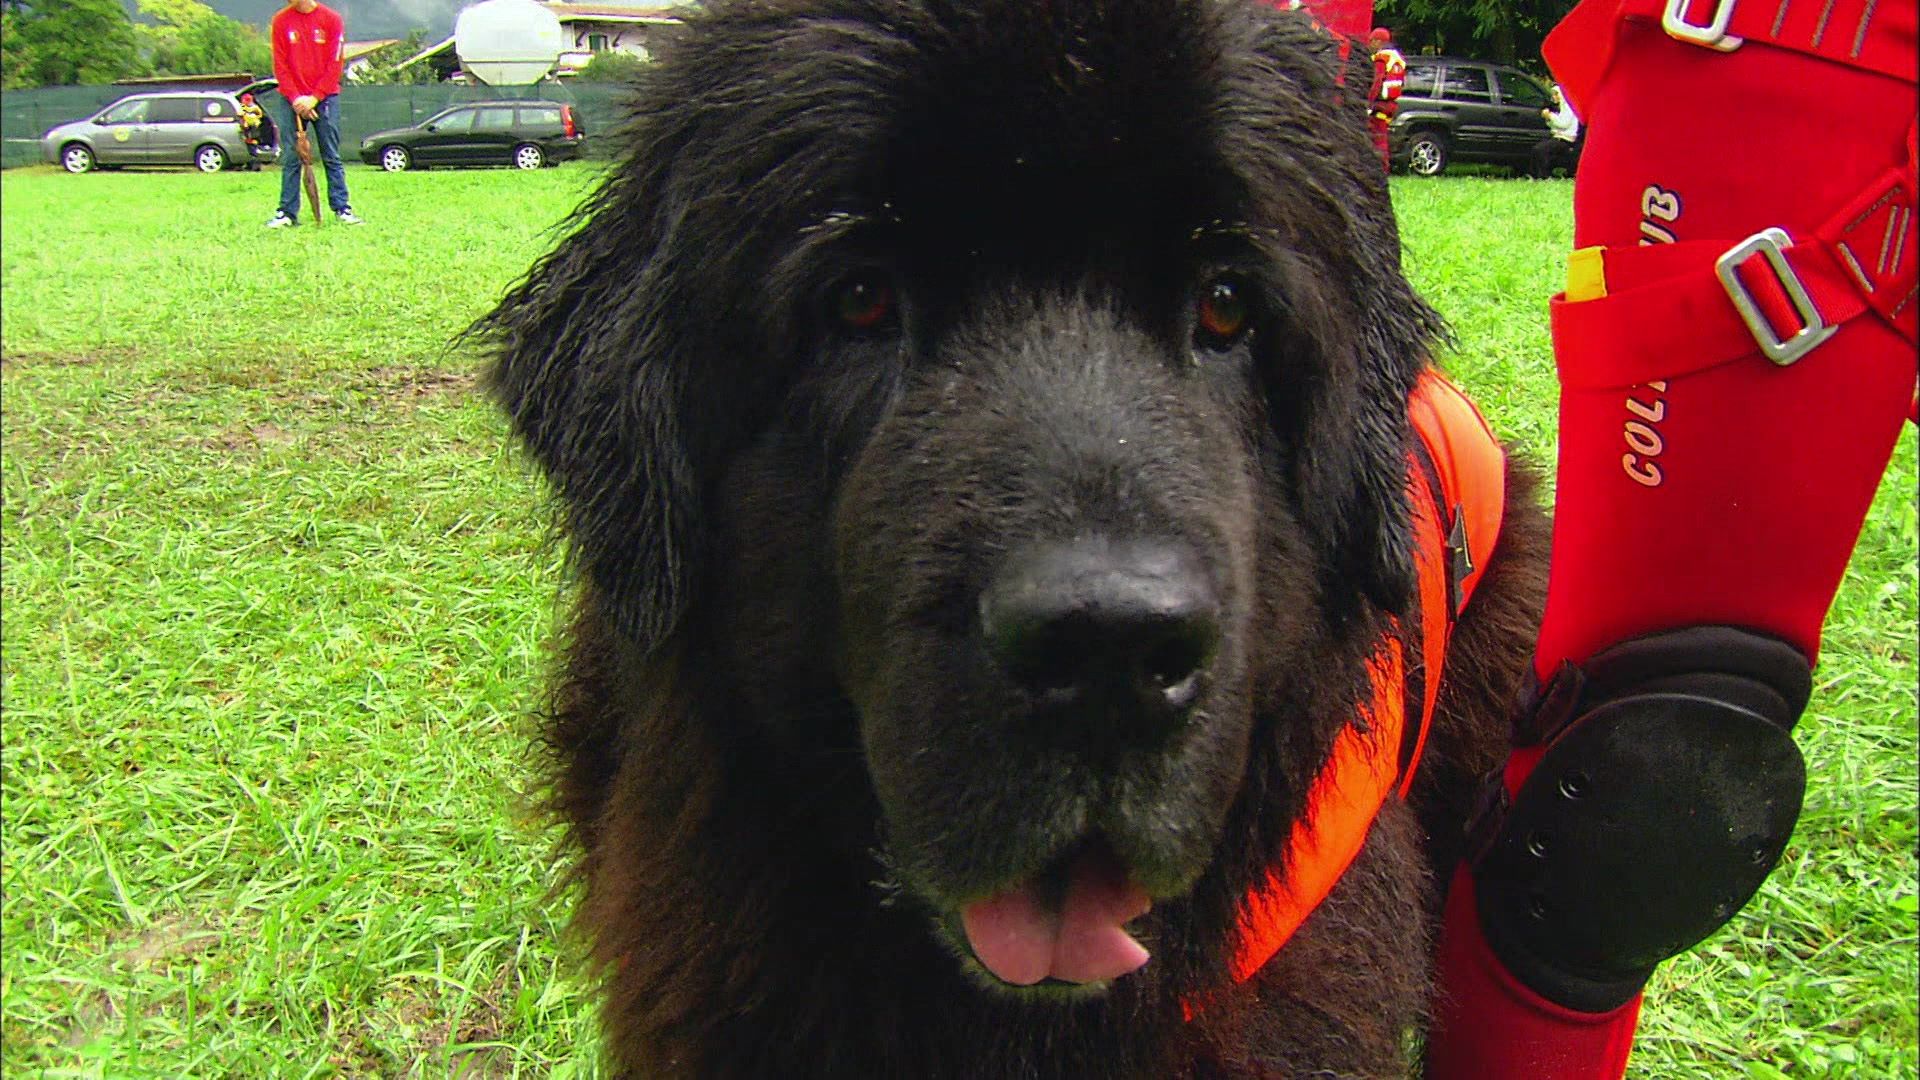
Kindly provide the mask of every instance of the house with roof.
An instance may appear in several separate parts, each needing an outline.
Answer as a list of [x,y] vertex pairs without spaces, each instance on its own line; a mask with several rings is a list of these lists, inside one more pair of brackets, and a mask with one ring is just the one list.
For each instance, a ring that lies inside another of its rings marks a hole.
[[543,5],[555,13],[572,47],[561,54],[556,74],[569,75],[582,69],[599,53],[616,50],[643,60],[650,57],[649,41],[661,30],[677,26],[680,21],[680,6],[645,8],[605,4],[548,2]]
[[[619,51],[643,60],[650,56],[650,42],[661,32],[678,26],[686,5],[650,6],[610,3],[574,3],[555,0],[535,0],[554,13],[561,26],[566,45],[557,62],[554,75],[562,77],[576,75],[600,52]],[[396,65],[402,69],[423,63],[431,66],[441,79],[463,79],[455,52],[453,35],[449,36]]]
[[375,54],[394,45],[401,43],[401,39],[390,38],[343,42],[342,47],[342,77],[344,81],[357,82],[375,63]]

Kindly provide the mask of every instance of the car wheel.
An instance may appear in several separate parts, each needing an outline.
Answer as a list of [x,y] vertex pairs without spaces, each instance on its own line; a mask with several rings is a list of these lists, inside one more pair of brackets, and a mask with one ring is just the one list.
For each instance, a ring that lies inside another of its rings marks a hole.
[[539,146],[532,144],[522,144],[514,149],[512,156],[512,164],[518,169],[529,170],[541,168],[545,163],[545,155]]
[[379,162],[382,169],[389,172],[407,171],[412,165],[410,152],[404,147],[396,145],[389,145],[382,150],[379,157]]
[[216,145],[209,144],[201,147],[196,151],[194,159],[195,166],[203,173],[213,173],[221,171],[226,168],[228,159],[224,150]]
[[73,174],[80,174],[90,171],[96,167],[95,155],[85,146],[78,144],[71,144],[62,149],[61,156],[61,164],[66,171]]
[[1448,149],[1446,137],[1438,131],[1426,130],[1416,134],[1409,143],[1407,154],[1409,171],[1420,176],[1436,176],[1444,172],[1448,159]]

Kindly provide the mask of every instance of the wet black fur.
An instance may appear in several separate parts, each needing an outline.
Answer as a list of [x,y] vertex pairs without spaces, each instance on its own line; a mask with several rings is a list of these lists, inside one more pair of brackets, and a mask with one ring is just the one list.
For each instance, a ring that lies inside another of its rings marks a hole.
[[[1313,771],[1366,689],[1362,663],[1410,598],[1406,396],[1443,327],[1402,278],[1393,213],[1350,91],[1337,112],[1332,49],[1302,21],[1242,0],[724,0],[709,5],[643,75],[627,150],[568,238],[478,327],[498,348],[491,389],[554,488],[581,586],[547,725],[555,806],[577,844],[581,927],[605,986],[610,1052],[633,1076],[1402,1076],[1423,1009],[1435,866],[1451,864],[1475,776],[1491,765],[1540,602],[1545,526],[1518,474],[1500,552],[1454,642],[1440,727],[1412,805],[1391,804],[1337,891],[1255,981],[1235,988],[1223,975],[1236,903],[1278,854]],[[1101,727],[1048,725],[982,654],[974,624],[980,591],[1012,550],[1085,536],[1173,541],[1197,552],[1222,603],[1223,637],[1193,721],[1167,744],[1129,743]],[[1013,992],[972,967],[953,925],[958,906],[1032,874],[1096,831],[1158,899],[1139,927],[1154,960],[1101,995]],[[1257,298],[1250,334],[1224,343],[1195,331],[1195,296],[1223,273]],[[836,288],[853,276],[894,286],[898,316],[875,331],[852,332],[834,319]]]

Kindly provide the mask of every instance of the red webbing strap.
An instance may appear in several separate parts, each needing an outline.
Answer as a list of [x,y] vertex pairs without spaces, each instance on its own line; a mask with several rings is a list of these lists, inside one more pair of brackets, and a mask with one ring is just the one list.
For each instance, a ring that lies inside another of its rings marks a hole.
[[[1915,47],[1920,44],[1920,8],[1894,0],[1689,0],[1675,20],[1698,30],[1673,27],[1669,34],[1695,34],[1708,47],[1726,51],[1752,44],[1771,45],[1911,82],[1915,74]],[[1669,5],[1663,0],[1626,0],[1620,13],[1662,19]],[[1724,11],[1728,20],[1719,40],[1711,45],[1712,26]]]
[[1915,223],[1916,194],[1920,192],[1920,118],[1916,118],[1907,135],[1907,160],[1904,172],[1893,184],[1872,187],[1819,230],[1818,236],[1838,251],[1857,286],[1866,292],[1868,305],[1912,343],[1920,339],[1920,301],[1915,300],[1920,288],[1920,242]]
[[[1661,23],[1670,35],[1721,52],[1757,44],[1782,48],[1909,82],[1914,81],[1916,49],[1920,49],[1920,8],[1900,0],[1687,0],[1675,6],[1668,0],[1585,0],[1556,27],[1543,44],[1543,53],[1575,107],[1583,110],[1611,61],[1616,23],[1632,17]],[[1716,33],[1714,29],[1723,13],[1727,21]],[[1670,7],[1678,7],[1672,19],[1667,19]]]
[[[1410,417],[1416,435],[1432,463],[1441,488],[1425,500],[1415,499],[1416,536],[1423,544],[1435,539],[1443,565],[1433,568],[1423,560],[1418,577],[1422,616],[1423,697],[1420,722],[1413,751],[1403,767],[1398,792],[1403,799],[1409,795],[1433,721],[1452,628],[1478,584],[1491,558],[1504,515],[1505,456],[1485,419],[1467,396],[1437,371],[1428,368],[1410,401]],[[1421,519],[1430,513],[1439,515],[1429,524]]]
[[[1742,320],[1713,264],[1728,246],[1707,240],[1637,248],[1609,248],[1605,254],[1609,278],[1640,276],[1651,267],[1678,264],[1686,269],[1670,277],[1591,300],[1571,302],[1561,293],[1550,301],[1552,329],[1563,390],[1623,388],[1686,375],[1735,360],[1758,351],[1756,333]],[[1835,260],[1812,244],[1797,243],[1781,250],[1826,325],[1838,325],[1868,309]],[[1754,255],[1740,265],[1739,278],[1782,341],[1810,323],[1789,300],[1785,288],[1763,256]]]
[[[1561,293],[1550,301],[1551,321],[1564,389],[1622,388],[1702,371],[1756,352],[1763,332],[1745,321],[1733,298],[1734,291],[1716,271],[1715,262],[1735,247],[1718,240],[1605,249],[1606,295],[1574,302]],[[1762,252],[1751,254],[1734,266],[1735,278],[1774,340],[1785,341],[1810,328],[1835,327],[1872,310],[1912,341],[1920,334],[1920,233],[1914,212],[1916,127],[1908,136],[1908,163],[1886,171],[1847,206],[1810,234],[1786,233],[1790,243],[1777,246],[1787,272],[1805,291],[1813,311],[1804,311],[1788,293],[1790,283]]]
[[[1431,726],[1444,658],[1456,610],[1450,585],[1450,545],[1442,522],[1459,523],[1468,564],[1454,575],[1462,600],[1478,581],[1492,552],[1504,510],[1504,455],[1481,416],[1459,390],[1432,369],[1425,371],[1409,401],[1410,419],[1440,477],[1440,490],[1432,490],[1417,462],[1408,463],[1426,678],[1414,751],[1403,771],[1400,760],[1408,716],[1406,662],[1397,636],[1390,636],[1369,661],[1373,693],[1362,720],[1344,727],[1309,790],[1306,811],[1291,830],[1283,857],[1244,901],[1228,970],[1234,982],[1245,982],[1272,959],[1331,890],[1356,857],[1382,804],[1394,793],[1405,794]],[[1182,1004],[1190,1020],[1201,1003],[1190,1001]]]
[[1380,808],[1393,789],[1406,717],[1404,662],[1399,641],[1390,638],[1368,662],[1375,695],[1365,708],[1365,725],[1350,723],[1341,730],[1328,757],[1309,790],[1306,811],[1290,830],[1286,855],[1243,902],[1237,926],[1235,953],[1229,958],[1228,973],[1236,984],[1250,979],[1286,944],[1311,912],[1321,904],[1358,853]]

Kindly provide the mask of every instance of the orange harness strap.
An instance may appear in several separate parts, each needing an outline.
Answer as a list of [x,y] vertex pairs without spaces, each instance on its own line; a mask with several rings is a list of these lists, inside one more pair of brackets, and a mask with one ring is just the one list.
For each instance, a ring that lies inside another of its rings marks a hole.
[[1235,982],[1247,980],[1272,958],[1327,895],[1357,855],[1381,806],[1389,798],[1407,796],[1430,730],[1452,626],[1482,574],[1498,534],[1504,510],[1504,454],[1484,420],[1466,396],[1431,367],[1423,373],[1408,403],[1418,442],[1408,468],[1416,544],[1422,649],[1416,670],[1420,687],[1417,729],[1407,731],[1409,674],[1398,636],[1388,638],[1370,661],[1373,687],[1372,702],[1340,735],[1309,791],[1306,814],[1293,828],[1286,852],[1259,887],[1246,898],[1238,926],[1238,945],[1228,967]]

